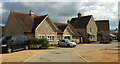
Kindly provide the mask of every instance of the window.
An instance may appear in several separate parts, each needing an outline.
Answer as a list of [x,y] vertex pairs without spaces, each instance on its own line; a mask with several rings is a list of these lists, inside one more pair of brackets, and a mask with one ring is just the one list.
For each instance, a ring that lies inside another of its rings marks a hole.
[[12,39],[15,43],[17,39],[14,35],[14,37],[12,37]]
[[60,40],[60,36],[57,36],[57,40],[59,41]]
[[95,35],[93,35],[93,40],[95,40]]
[[54,36],[48,36],[47,40],[48,39],[50,41],[54,41]]
[[92,39],[92,36],[89,37]]
[[70,39],[70,36],[65,36],[64,39]]
[[43,36],[39,36],[40,39],[45,37]]
[[76,37],[76,39],[79,39],[79,37]]
[[90,27],[90,32],[92,32],[92,29]]
[[65,40],[60,41],[63,42],[65,42]]

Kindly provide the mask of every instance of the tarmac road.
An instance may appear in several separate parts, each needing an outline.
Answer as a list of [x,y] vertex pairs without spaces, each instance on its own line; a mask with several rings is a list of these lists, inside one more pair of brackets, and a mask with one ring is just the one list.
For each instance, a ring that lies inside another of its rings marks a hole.
[[76,48],[62,48],[60,49],[59,47],[58,49],[48,50],[41,51],[37,53],[32,57],[24,61],[25,62],[86,62],[86,60],[85,60],[75,51],[73,50]]
[[[98,50],[103,49],[112,49],[116,46],[114,45],[117,45],[117,43],[114,43],[110,44],[92,44],[82,45],[78,45],[75,47],[74,48],[60,47],[54,49],[48,50],[42,50],[38,52],[34,55],[23,62],[90,62],[88,61],[82,56],[79,54],[84,54],[85,52],[88,53],[86,51]],[[82,53],[77,53],[80,52]]]

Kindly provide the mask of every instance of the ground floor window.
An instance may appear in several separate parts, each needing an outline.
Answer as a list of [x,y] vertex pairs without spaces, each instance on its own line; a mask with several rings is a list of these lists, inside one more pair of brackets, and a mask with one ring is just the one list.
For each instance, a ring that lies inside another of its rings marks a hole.
[[50,41],[54,41],[54,36],[49,36],[46,38]]
[[65,36],[64,39],[70,39],[70,36]]
[[60,40],[60,36],[57,36],[57,40],[59,41]]
[[95,40],[95,35],[91,35],[88,37],[92,40]]
[[95,40],[95,35],[93,35],[93,40]]
[[79,39],[79,37],[76,37],[76,39]]
[[45,37],[43,36],[39,36],[40,39]]
[[92,36],[90,36],[90,39],[92,39]]

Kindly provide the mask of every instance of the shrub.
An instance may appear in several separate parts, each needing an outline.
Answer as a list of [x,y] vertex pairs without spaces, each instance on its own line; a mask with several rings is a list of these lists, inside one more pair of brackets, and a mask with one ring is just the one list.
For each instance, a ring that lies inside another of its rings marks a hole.
[[108,44],[112,42],[109,41],[100,41],[100,44]]
[[89,37],[88,42],[88,43],[92,43],[92,41]]
[[48,48],[50,46],[49,41],[45,38],[40,39],[36,38],[30,38],[29,40],[30,48]]
[[38,43],[38,38],[29,38],[29,42],[30,48],[36,48],[39,47],[37,46],[41,44]]
[[49,41],[45,38],[41,39],[39,39],[39,42],[41,42],[41,48],[48,48],[50,45]]
[[77,45],[79,43],[75,40],[72,40],[73,43],[74,41]]

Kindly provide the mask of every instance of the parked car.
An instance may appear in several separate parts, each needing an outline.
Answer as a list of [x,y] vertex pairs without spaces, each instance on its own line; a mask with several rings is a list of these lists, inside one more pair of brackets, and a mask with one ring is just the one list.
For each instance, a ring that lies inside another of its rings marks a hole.
[[5,36],[0,39],[0,43],[2,43],[2,51],[5,52],[3,51],[10,53],[15,50],[27,49],[26,50],[29,48],[28,39],[28,37],[26,36]]
[[71,41],[68,39],[63,39],[65,40],[61,40],[58,42],[58,46],[64,46],[71,47],[75,47],[76,45],[76,43]]

